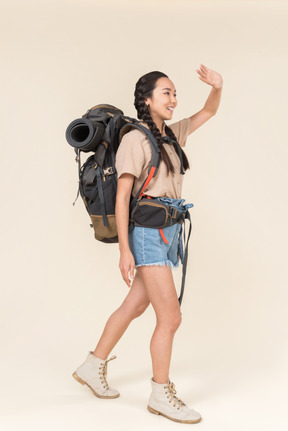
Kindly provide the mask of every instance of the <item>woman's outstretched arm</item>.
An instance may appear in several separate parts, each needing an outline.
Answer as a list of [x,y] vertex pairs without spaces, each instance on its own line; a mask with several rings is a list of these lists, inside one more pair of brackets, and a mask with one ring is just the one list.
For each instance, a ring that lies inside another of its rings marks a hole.
[[189,135],[193,132],[213,116],[215,115],[218,109],[220,104],[223,82],[222,76],[218,73],[208,68],[201,64],[200,69],[196,69],[199,75],[199,79],[208,84],[212,86],[212,88],[203,108],[198,112],[190,117],[190,126]]

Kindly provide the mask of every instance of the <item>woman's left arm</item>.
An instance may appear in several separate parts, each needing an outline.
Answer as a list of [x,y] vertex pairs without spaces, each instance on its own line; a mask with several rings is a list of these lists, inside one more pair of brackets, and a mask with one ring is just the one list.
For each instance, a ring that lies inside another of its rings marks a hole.
[[203,108],[198,112],[190,117],[190,126],[189,135],[197,129],[209,119],[216,114],[220,103],[222,88],[223,84],[223,80],[221,75],[215,71],[209,69],[202,64],[201,63],[200,69],[196,69],[199,75],[199,79],[208,84],[212,86],[211,92],[210,93]]

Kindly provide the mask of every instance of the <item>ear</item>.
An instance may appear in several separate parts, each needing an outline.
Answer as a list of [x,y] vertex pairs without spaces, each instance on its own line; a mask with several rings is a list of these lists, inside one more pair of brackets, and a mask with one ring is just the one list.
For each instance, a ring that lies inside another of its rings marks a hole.
[[149,107],[150,101],[149,97],[148,99],[144,99],[146,106]]

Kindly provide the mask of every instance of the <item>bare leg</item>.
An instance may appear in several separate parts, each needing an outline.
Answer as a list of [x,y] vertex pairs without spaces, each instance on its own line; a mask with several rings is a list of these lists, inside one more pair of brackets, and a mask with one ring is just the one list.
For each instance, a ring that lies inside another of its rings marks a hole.
[[146,309],[150,303],[141,275],[138,272],[138,268],[136,268],[136,273],[130,290],[120,307],[111,314],[105,326],[100,339],[93,353],[93,354],[101,359],[105,360],[124,333],[133,319],[141,315]]
[[151,339],[150,348],[153,370],[153,377],[156,383],[166,383],[169,378],[169,371],[171,359],[174,334],[178,328],[181,322],[181,314],[180,307],[175,287],[171,268],[164,266],[141,266],[138,270],[143,279],[147,294],[156,314],[157,321],[155,329]]

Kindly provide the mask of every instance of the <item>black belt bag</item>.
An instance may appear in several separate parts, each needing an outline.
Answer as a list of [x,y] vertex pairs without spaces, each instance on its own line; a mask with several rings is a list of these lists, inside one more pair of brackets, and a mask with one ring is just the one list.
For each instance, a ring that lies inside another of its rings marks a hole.
[[176,223],[183,223],[185,219],[185,213],[181,212],[176,208],[155,199],[143,198],[137,202],[131,213],[130,218],[134,225],[136,226],[161,229],[170,226],[174,225]]

